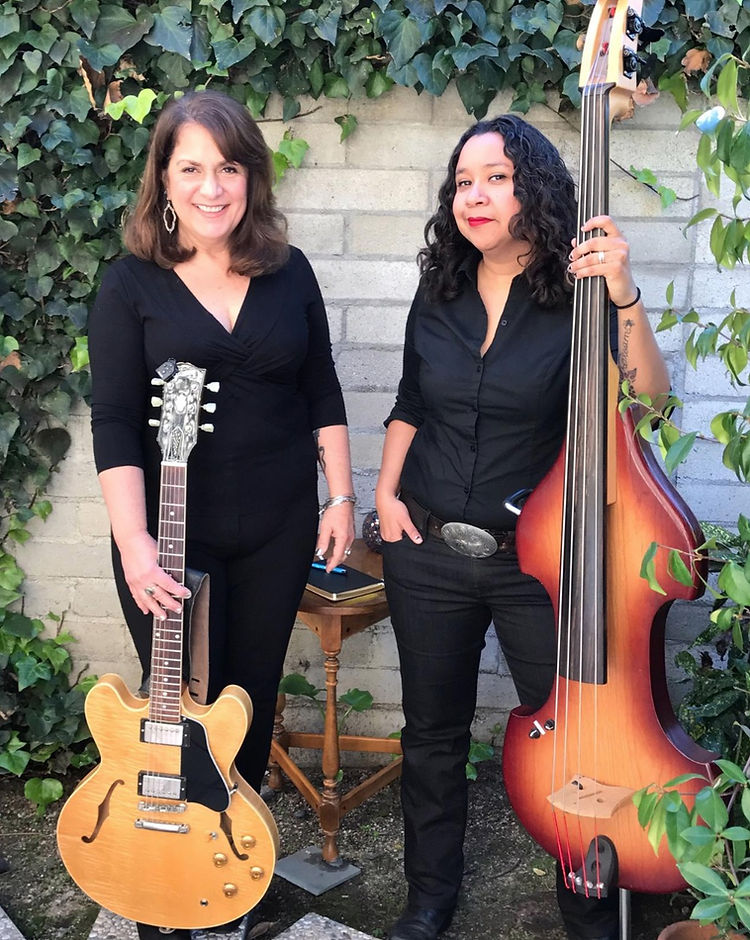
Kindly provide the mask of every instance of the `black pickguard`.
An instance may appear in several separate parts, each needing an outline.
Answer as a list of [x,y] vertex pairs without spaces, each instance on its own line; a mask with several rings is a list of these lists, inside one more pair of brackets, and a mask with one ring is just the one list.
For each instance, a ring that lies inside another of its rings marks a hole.
[[228,809],[231,798],[230,792],[226,782],[221,774],[209,749],[205,728],[201,723],[191,718],[182,719],[190,725],[189,744],[181,748],[182,753],[181,766],[183,775],[186,779],[186,802],[199,803],[216,812],[222,812]]

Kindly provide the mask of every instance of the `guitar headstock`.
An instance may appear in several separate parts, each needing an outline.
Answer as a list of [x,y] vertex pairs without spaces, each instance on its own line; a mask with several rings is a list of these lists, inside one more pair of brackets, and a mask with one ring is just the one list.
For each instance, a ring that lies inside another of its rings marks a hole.
[[581,64],[579,85],[584,92],[604,86],[612,88],[611,99],[616,102],[617,116],[630,109],[630,99],[636,88],[639,59],[637,54],[639,38],[643,32],[644,26],[641,16],[642,0],[597,0],[593,9],[586,35]]
[[[152,384],[162,386],[161,398],[152,398],[151,403],[156,407],[161,406],[161,420],[151,419],[148,424],[158,427],[157,440],[162,452],[163,461],[173,463],[186,463],[189,455],[196,443],[199,430],[213,431],[213,426],[209,424],[199,425],[200,409],[210,412],[215,411],[215,403],[201,404],[206,371],[189,363],[169,360],[157,369],[158,377],[151,380]],[[205,387],[213,391],[218,390],[218,383],[210,383]]]

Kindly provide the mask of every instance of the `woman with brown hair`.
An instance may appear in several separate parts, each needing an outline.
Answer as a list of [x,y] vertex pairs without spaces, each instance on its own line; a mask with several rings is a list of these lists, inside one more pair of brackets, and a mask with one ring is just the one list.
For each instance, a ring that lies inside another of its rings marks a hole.
[[[209,701],[231,682],[246,688],[255,707],[251,729],[237,757],[238,772],[259,790],[269,753],[278,680],[314,550],[321,556],[331,548],[329,570],[345,557],[354,538],[352,483],[344,403],[332,360],[326,313],[315,277],[303,253],[287,244],[285,222],[275,206],[269,150],[246,108],[225,94],[205,91],[186,94],[165,107],[155,126],[137,203],[124,233],[129,255],[109,266],[90,317],[89,340],[93,386],[92,415],[95,461],[112,528],[113,562],[119,597],[146,679],[149,667],[152,619],[179,608],[188,591],[158,565],[156,540],[160,455],[153,429],[148,426],[151,380],[165,360],[187,361],[206,370],[206,382],[220,381],[211,435],[201,435],[190,457],[186,514],[186,565],[211,574]],[[321,462],[330,494],[318,518],[316,462]],[[140,940],[161,936],[158,926],[138,925]],[[174,931],[171,937],[188,939],[189,931]]]

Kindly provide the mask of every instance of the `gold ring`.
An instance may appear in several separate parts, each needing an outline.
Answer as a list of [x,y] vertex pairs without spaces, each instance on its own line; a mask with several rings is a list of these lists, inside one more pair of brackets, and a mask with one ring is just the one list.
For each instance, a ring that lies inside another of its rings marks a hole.
[[144,593],[148,596],[154,596],[156,590],[156,586],[150,585],[144,588]]

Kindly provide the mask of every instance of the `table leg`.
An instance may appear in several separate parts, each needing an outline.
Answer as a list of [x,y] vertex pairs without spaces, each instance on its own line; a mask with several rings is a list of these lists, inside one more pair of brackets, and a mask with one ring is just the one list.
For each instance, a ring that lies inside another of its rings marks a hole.
[[339,780],[340,760],[337,715],[337,677],[339,666],[338,649],[326,651],[325,667],[326,679],[326,703],[324,737],[322,753],[323,787],[319,812],[320,823],[325,837],[322,852],[323,860],[334,865],[340,861],[337,843],[337,835],[340,827],[341,811],[341,795],[339,789]]
[[[284,712],[286,701],[286,697],[284,693],[278,693],[277,698],[273,732],[273,740],[286,751],[286,743],[287,734],[284,724]],[[271,789],[278,791],[283,790],[283,778],[280,766],[273,756],[273,749],[269,756],[268,766],[269,772],[268,784]]]

